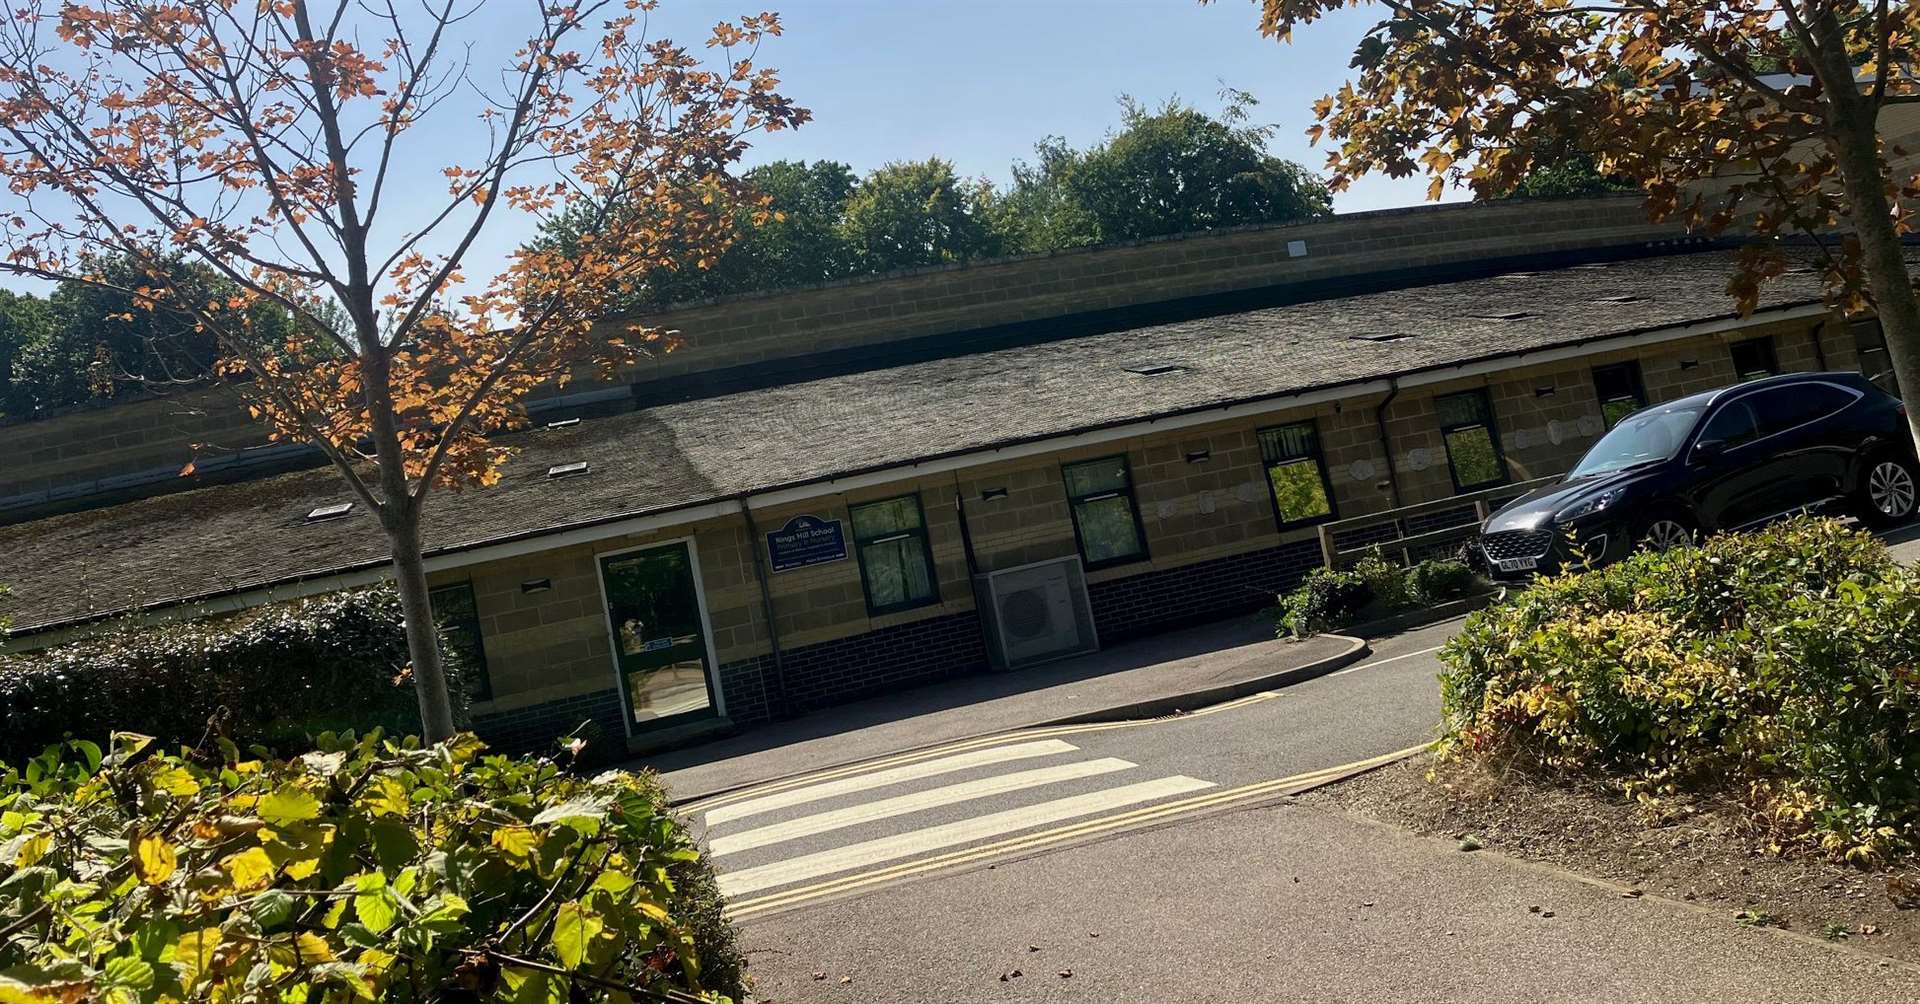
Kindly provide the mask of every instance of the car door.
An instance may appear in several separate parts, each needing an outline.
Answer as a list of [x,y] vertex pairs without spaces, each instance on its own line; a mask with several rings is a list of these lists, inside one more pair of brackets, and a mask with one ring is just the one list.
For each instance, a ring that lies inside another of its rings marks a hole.
[[1841,495],[1858,438],[1833,417],[1860,397],[1858,393],[1821,381],[1765,390],[1753,397],[1762,436],[1755,444],[1756,459],[1774,473],[1772,511],[1762,516],[1775,515],[1822,503]]
[[1721,404],[1707,418],[1690,451],[1689,464],[1693,472],[1692,501],[1705,530],[1732,529],[1764,518],[1778,493],[1775,483],[1779,473],[1769,467],[1755,449],[1761,437],[1761,426],[1750,394]]

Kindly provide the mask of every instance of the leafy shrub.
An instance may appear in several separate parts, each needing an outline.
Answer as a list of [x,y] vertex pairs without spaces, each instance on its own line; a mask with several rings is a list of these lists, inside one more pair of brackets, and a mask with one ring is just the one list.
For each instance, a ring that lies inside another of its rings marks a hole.
[[0,774],[0,926],[0,1000],[469,1001],[657,1000],[671,992],[740,997],[741,975],[730,929],[718,913],[711,872],[649,778],[614,771],[586,780],[549,759],[489,757],[470,735],[427,749],[370,736],[287,761],[245,760],[230,742],[214,757],[164,755],[149,739],[121,733],[106,756],[93,743],[73,742]]
[[[263,607],[225,619],[152,625],[128,624],[105,635],[44,651],[0,658],[0,760],[22,760],[67,736],[105,735],[117,728],[152,735],[169,744],[198,744],[211,730],[245,745],[291,746],[324,729],[385,727],[398,734],[418,727],[417,706],[410,683],[401,677],[408,661],[400,604],[393,590],[378,587]],[[463,666],[449,665],[450,690],[464,695]]]
[[1795,520],[1752,534],[1711,538],[1699,547],[1637,556],[1600,571],[1546,578],[1504,603],[1475,615],[1442,651],[1446,751],[1532,762],[1552,770],[1608,774],[1640,797],[1652,799],[1684,789],[1720,791],[1743,798],[1778,840],[1804,839],[1862,864],[1920,844],[1920,607],[1920,576],[1895,564],[1876,540],[1829,520]]
[[1346,621],[1367,605],[1373,595],[1364,580],[1354,572],[1316,568],[1307,574],[1295,589],[1281,597],[1276,617],[1280,634],[1304,638],[1320,633]]
[[1465,597],[1475,589],[1475,572],[1463,562],[1447,559],[1429,559],[1420,562],[1406,572],[1407,589],[1413,604],[1420,605],[1432,605]]
[[1379,549],[1375,548],[1352,566],[1351,571],[1365,583],[1371,593],[1371,605],[1385,611],[1398,610],[1411,605],[1412,599],[1405,569],[1385,559]]

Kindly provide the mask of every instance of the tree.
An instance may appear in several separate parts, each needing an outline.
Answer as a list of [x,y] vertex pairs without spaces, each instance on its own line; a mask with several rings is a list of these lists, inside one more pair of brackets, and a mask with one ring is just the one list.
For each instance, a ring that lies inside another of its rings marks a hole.
[[[827,160],[811,162],[779,160],[747,170],[740,176],[746,187],[765,201],[735,207],[733,241],[707,268],[678,269],[676,261],[649,272],[631,294],[619,298],[615,306],[620,311],[641,310],[742,292],[793,288],[843,278],[853,272],[852,254],[838,227],[857,182],[849,165]],[[545,224],[530,248],[570,254],[580,246],[583,232],[601,211],[599,206],[581,202]]]
[[[1872,305],[1879,315],[1900,390],[1909,404],[1920,404],[1920,306],[1906,268],[1900,237],[1910,230],[1920,180],[1895,171],[1877,130],[1883,109],[1920,102],[1913,66],[1920,53],[1920,8],[1881,0],[1603,0],[1597,3],[1549,0],[1494,4],[1481,0],[1380,0],[1384,16],[1359,42],[1352,63],[1357,77],[1318,102],[1311,137],[1338,141],[1328,158],[1336,192],[1364,173],[1428,174],[1433,198],[1451,181],[1490,198],[1514,189],[1558,137],[1572,137],[1601,173],[1629,178],[1644,190],[1654,219],[1677,218],[1714,234],[1739,226],[1756,236],[1728,287],[1743,312],[1755,307],[1761,283],[1787,269],[1783,250],[1765,238],[1796,231],[1820,235],[1833,302],[1851,312]],[[1260,0],[1262,34],[1289,42],[1296,28],[1375,0]],[[1910,422],[1920,443],[1920,407],[1910,407]],[[1844,222],[1851,233],[1836,242],[1825,238]]]
[[951,163],[937,157],[922,161],[892,162],[867,174],[849,200],[840,228],[859,271],[870,274],[956,262],[996,254],[999,248],[989,221],[992,192],[986,181],[970,182],[958,178]]
[[[771,13],[719,24],[708,41],[725,59],[711,69],[670,40],[648,39],[640,17],[612,0],[544,1],[516,10],[530,25],[525,42],[499,74],[469,75],[470,32],[500,31],[472,6],[439,0],[404,15],[387,3],[205,0],[24,0],[0,30],[0,168],[11,181],[0,267],[18,275],[77,282],[129,296],[138,310],[186,313],[219,342],[222,371],[277,436],[317,445],[385,533],[408,630],[409,654],[426,737],[443,740],[454,728],[423,569],[422,515],[437,490],[494,483],[507,451],[490,437],[525,420],[519,403],[538,386],[565,382],[584,368],[627,366],[663,336],[637,325],[617,338],[596,335],[593,324],[611,302],[661,266],[708,267],[732,237],[730,209],[757,200],[727,169],[743,155],[749,133],[798,125],[808,117],[777,92],[777,75],[754,64],[761,38],[781,32]],[[468,283],[463,271],[475,242],[496,219],[517,213],[538,223],[582,203],[642,208],[589,221],[594,239],[572,255],[525,249],[494,275]],[[475,108],[466,150],[410,142],[418,124],[466,102]],[[203,300],[164,266],[177,255],[217,273],[236,289],[225,301]],[[273,303],[293,317],[282,342],[268,350],[249,307]],[[117,281],[91,264],[109,256],[137,262],[143,282]],[[446,192],[437,202],[420,183],[423,171]],[[392,220],[395,200],[407,200],[412,219]]]
[[1123,99],[1123,128],[1078,157],[1042,159],[1065,168],[1061,182],[1094,223],[1101,244],[1256,223],[1293,220],[1328,214],[1331,205],[1326,186],[1301,166],[1266,153],[1273,127],[1248,125],[1247,118],[1254,101],[1247,94],[1229,91],[1226,111],[1216,119],[1174,99],[1152,111],[1130,99]]

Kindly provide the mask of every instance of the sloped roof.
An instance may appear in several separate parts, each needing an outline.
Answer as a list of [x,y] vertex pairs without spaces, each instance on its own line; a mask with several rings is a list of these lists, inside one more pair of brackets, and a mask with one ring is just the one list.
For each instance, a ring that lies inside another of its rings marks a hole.
[[[1277,307],[946,358],[674,404],[501,438],[519,449],[496,487],[435,495],[425,518],[430,555],[986,449],[1625,334],[1731,316],[1732,252],[1712,251],[1476,279]],[[0,606],[18,634],[137,607],[241,591],[381,563],[384,537],[364,511],[331,522],[304,523],[310,509],[347,500],[334,472],[320,469],[167,495],[0,528],[0,581],[13,589]],[[1819,277],[1793,273],[1768,286],[1763,309],[1818,302]],[[548,466],[579,460],[593,465],[589,476],[550,480]],[[1157,364],[1186,367],[1181,373],[1147,379],[1128,370]]]

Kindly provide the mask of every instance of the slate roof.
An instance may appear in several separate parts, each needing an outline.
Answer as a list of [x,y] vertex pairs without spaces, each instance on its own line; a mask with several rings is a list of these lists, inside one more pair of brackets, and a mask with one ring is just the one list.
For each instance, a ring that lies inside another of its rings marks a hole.
[[[502,438],[520,449],[497,487],[437,495],[428,505],[428,553],[446,552],[987,448],[1067,435],[1117,424],[1732,315],[1725,287],[1734,264],[1732,252],[1714,251],[1431,285],[1192,320],[937,360],[686,402]],[[0,528],[0,581],[13,589],[0,606],[17,634],[137,607],[258,588],[381,563],[384,541],[367,513],[306,525],[308,510],[347,499],[333,472],[321,469],[167,495]],[[1818,277],[1793,273],[1768,286],[1763,308],[1817,302]],[[548,466],[584,459],[594,468],[586,477],[548,479]],[[1127,372],[1131,366],[1186,366],[1185,372],[1150,379]],[[1413,335],[1393,342],[1355,340],[1366,335]],[[1635,294],[1638,302],[1606,302],[1604,297]],[[1490,319],[1511,311],[1532,315],[1519,320]]]

